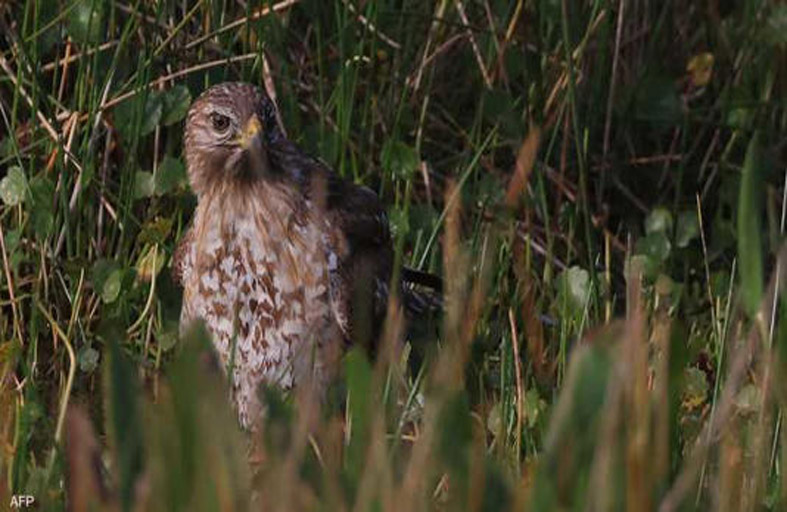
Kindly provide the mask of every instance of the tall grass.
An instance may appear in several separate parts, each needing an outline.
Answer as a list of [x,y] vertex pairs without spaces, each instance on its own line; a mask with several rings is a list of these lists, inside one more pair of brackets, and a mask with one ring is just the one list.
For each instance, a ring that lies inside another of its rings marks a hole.
[[[45,510],[425,509],[638,510],[778,510],[784,507],[783,381],[785,175],[785,56],[787,8],[776,0],[657,2],[638,0],[267,1],[263,2],[49,0],[0,3],[0,391],[0,503],[27,493]],[[276,101],[287,135],[347,178],[374,188],[388,207],[399,261],[444,276],[445,308],[439,328],[405,320],[393,300],[374,359],[357,347],[344,356],[342,378],[325,404],[303,393],[265,389],[266,425],[254,436],[238,429],[205,332],[178,337],[180,293],[170,280],[170,256],[194,209],[182,159],[182,120],[192,99],[207,86],[227,79],[262,84]]]

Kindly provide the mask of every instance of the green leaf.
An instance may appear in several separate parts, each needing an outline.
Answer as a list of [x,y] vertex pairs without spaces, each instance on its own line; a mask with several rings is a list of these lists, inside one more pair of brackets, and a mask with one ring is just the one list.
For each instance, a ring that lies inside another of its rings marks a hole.
[[123,274],[122,270],[118,268],[112,271],[104,282],[101,291],[101,296],[103,301],[108,304],[114,302],[118,297],[121,291]]
[[119,268],[119,264],[114,260],[105,258],[101,258],[96,260],[91,269],[91,282],[95,292],[99,292],[103,287],[104,283],[109,276],[115,269]]
[[99,352],[91,347],[89,346],[83,346],[79,352],[77,358],[80,370],[86,373],[92,373],[98,365],[99,357]]
[[570,301],[572,306],[578,310],[583,310],[590,297],[590,277],[588,271],[577,266],[573,266],[562,273],[558,280],[561,291]]
[[21,238],[21,233],[20,229],[13,229],[5,232],[5,237],[4,241],[8,252],[11,253],[15,251],[18,245]]
[[145,223],[137,237],[138,244],[160,244],[164,242],[171,231],[173,220],[172,218],[156,217],[156,218]]
[[541,414],[541,412],[547,408],[546,402],[540,398],[537,388],[531,388],[525,393],[524,402],[524,412],[528,427],[532,428],[535,427]]
[[4,159],[13,155],[15,150],[14,141],[11,137],[3,137],[0,141],[0,159]]
[[650,234],[638,240],[635,247],[637,254],[645,255],[657,262],[662,262],[666,261],[670,254],[671,250],[671,244],[665,233],[658,231]]
[[137,128],[139,137],[143,137],[153,132],[160,122],[162,117],[163,107],[162,94],[153,90],[145,98],[141,95],[120,103],[113,108],[113,115],[115,119],[115,125],[126,143],[130,143],[134,138]]
[[27,190],[27,180],[24,173],[20,167],[13,166],[8,169],[7,175],[0,181],[0,197],[7,206],[14,206],[24,201]]
[[103,39],[103,35],[104,21],[103,23],[105,1],[101,0],[78,0],[76,5],[71,9],[67,21],[67,29],[70,36],[77,42],[81,44],[95,44],[99,42]]
[[153,196],[155,188],[153,174],[148,171],[137,171],[135,175],[134,186],[134,199],[139,199],[151,197]]
[[389,223],[393,237],[395,239],[406,236],[410,231],[410,217],[404,209],[394,207],[389,210],[388,215]]
[[762,203],[761,191],[762,159],[759,141],[759,135],[755,133],[748,146],[742,171],[738,208],[737,230],[738,240],[738,259],[740,271],[741,292],[745,309],[752,319],[756,314],[763,291],[763,272],[760,207]]
[[39,239],[43,239],[50,235],[54,226],[54,207],[55,185],[53,181],[47,176],[39,176],[32,180],[30,187],[33,207],[31,210],[31,221],[35,232]]
[[140,136],[145,136],[153,132],[158,125],[162,117],[163,108],[163,104],[160,93],[152,93],[148,95],[143,112],[143,117],[140,124]]
[[672,215],[666,208],[658,207],[651,211],[645,221],[646,234],[650,234],[658,232],[668,235],[671,233],[673,222]]
[[185,118],[191,103],[191,95],[187,87],[180,85],[174,87],[163,94],[162,100],[163,113],[161,123],[167,126],[178,122]]
[[179,338],[177,329],[164,329],[162,328],[159,332],[157,336],[158,343],[163,351],[168,351],[174,348],[177,344]]
[[156,195],[160,196],[165,195],[171,191],[186,185],[187,180],[185,166],[180,160],[167,155],[162,161],[156,174],[154,186]]
[[635,254],[625,262],[625,267],[624,272],[627,279],[635,278],[633,272],[641,273],[643,277],[651,279],[658,275],[660,268],[660,262],[647,254]]
[[392,139],[384,144],[381,157],[382,163],[393,175],[396,178],[405,180],[410,178],[416,171],[420,163],[420,157],[414,148],[398,140]]
[[686,211],[680,214],[678,218],[675,243],[678,248],[687,248],[690,242],[699,237],[700,231],[699,223],[696,212]]

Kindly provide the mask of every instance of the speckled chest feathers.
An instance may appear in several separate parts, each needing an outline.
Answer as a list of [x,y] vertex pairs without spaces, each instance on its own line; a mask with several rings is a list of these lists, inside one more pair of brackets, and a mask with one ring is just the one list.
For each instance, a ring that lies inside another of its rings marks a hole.
[[181,279],[184,289],[181,330],[198,318],[204,321],[223,365],[230,373],[233,397],[241,423],[246,427],[252,426],[260,411],[256,388],[264,382],[286,389],[309,382],[322,390],[343,345],[342,336],[331,310],[331,274],[336,268],[342,241],[337,239],[328,219],[304,197],[285,187],[261,180],[253,184],[217,186],[201,195],[192,227],[182,245]]
[[393,251],[386,213],[374,191],[343,179],[320,161],[310,157],[287,138],[277,121],[275,106],[264,91],[247,83],[229,82],[210,87],[197,98],[188,112],[184,135],[184,153],[190,185],[199,202],[190,229],[183,235],[173,258],[174,277],[184,289],[181,330],[198,320],[204,321],[232,385],[233,398],[242,426],[255,429],[261,408],[257,393],[262,382],[285,389],[309,384],[318,396],[323,395],[347,343],[372,344],[387,309],[388,284],[392,274]]

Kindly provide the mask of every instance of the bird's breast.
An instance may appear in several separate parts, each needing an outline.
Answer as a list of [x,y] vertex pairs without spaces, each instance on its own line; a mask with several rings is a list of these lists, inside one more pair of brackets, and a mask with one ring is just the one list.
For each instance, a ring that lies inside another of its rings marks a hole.
[[200,317],[204,321],[225,368],[231,369],[235,399],[242,419],[258,407],[255,389],[263,381],[289,389],[324,365],[314,348],[339,342],[330,307],[330,275],[337,259],[325,221],[308,215],[297,218],[293,215],[274,217],[258,206],[228,215],[228,210],[196,212],[192,250],[193,266],[185,283],[182,325]]

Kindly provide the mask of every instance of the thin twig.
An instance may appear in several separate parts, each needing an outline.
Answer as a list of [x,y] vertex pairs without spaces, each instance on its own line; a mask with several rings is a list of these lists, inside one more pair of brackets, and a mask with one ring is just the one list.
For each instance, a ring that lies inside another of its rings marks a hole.
[[0,249],[2,252],[3,265],[10,298],[14,325],[15,335],[19,341],[20,345],[24,345],[21,330],[21,323],[19,319],[19,313],[17,308],[14,287],[14,283],[11,272],[5,244],[5,237],[2,226],[0,221]]
[[[74,378],[76,366],[76,359],[74,350],[67,336],[62,330],[59,325],[46,308],[35,298],[36,306],[50,324],[54,334],[61,339],[66,347],[69,358],[69,369],[65,386],[61,400],[55,432],[55,440],[58,444],[62,436],[63,423],[70,396]],[[80,275],[80,288],[84,277],[84,268]]]
[[521,441],[523,422],[523,413],[524,397],[521,362],[519,351],[519,341],[513,309],[509,307],[508,314],[511,331],[511,339],[514,358],[515,368],[516,393],[517,401],[516,408],[517,412],[516,441],[516,453],[521,454]]
[[342,1],[351,13],[355,14],[358,21],[366,27],[369,31],[391,47],[397,50],[401,50],[401,44],[392,39],[381,31],[363,15],[358,13],[354,5],[347,0],[342,0]]
[[273,12],[277,12],[283,10],[292,6],[299,2],[299,0],[285,0],[270,7],[263,7],[250,15],[239,18],[223,26],[216,30],[194,40],[185,45],[186,50],[196,47],[220,34],[241,26],[250,21],[256,20],[266,16]]
[[[619,0],[619,6],[616,32],[615,47],[614,47],[610,87],[607,104],[602,151],[602,158],[605,162],[609,151],[611,128],[611,119],[615,96],[620,53],[620,48],[626,0]],[[602,181],[603,183],[604,172],[602,170]]]
[[152,54],[151,59],[159,55],[177,35],[179,32],[196,13],[201,6],[204,0],[199,0],[185,15],[174,29],[154,51]]
[[[15,73],[6,60],[1,54],[0,57],[0,66],[16,88],[32,109],[35,109],[34,102],[22,85],[18,83]],[[37,117],[53,141],[58,142],[59,140],[58,134],[44,114],[38,110],[35,110]]]
[[258,53],[254,52],[228,58],[214,60],[171,73],[155,80],[139,88],[111,99],[105,103],[101,105],[100,110],[106,110],[133,97],[146,89],[155,87],[162,83],[199,71],[232,63],[254,59],[258,57]]
[[427,63],[427,59],[437,31],[442,21],[447,3],[447,0],[441,0],[439,4],[436,8],[435,14],[430,28],[424,48],[421,61],[411,82],[410,82],[414,91],[419,89]]
[[[50,137],[70,158],[71,162],[78,171],[82,172],[82,167],[74,155],[60,145],[61,140],[57,132],[44,114],[39,110],[35,108],[34,103],[22,85],[18,83],[14,72],[4,57],[0,54],[0,66],[10,79],[12,83],[27,102],[31,109],[35,110],[36,116]],[[70,113],[67,114],[64,119],[69,117]]]
[[[98,52],[104,51],[118,45],[118,41],[110,41],[84,51],[73,55],[68,50],[64,57],[57,61],[50,62],[41,67],[39,71],[47,72],[52,71],[59,66],[64,66],[79,60],[83,57],[90,56]],[[67,46],[67,49],[70,49],[70,41]]]
[[487,89],[492,89],[492,82],[481,55],[480,50],[476,41],[465,12],[463,4],[461,0],[455,0],[456,9],[464,26],[466,27],[466,32],[470,41],[471,47],[477,62],[480,71]]

